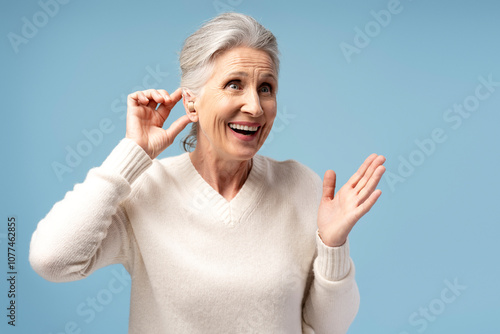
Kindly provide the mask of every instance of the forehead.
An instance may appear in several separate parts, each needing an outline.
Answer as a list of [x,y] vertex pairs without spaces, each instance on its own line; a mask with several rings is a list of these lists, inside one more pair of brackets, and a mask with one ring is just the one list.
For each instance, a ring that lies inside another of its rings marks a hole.
[[243,72],[252,75],[256,72],[260,75],[267,75],[271,74],[276,78],[276,70],[271,58],[265,51],[255,49],[246,47],[236,47],[220,54],[215,60],[215,69],[214,76],[224,76],[236,72]]

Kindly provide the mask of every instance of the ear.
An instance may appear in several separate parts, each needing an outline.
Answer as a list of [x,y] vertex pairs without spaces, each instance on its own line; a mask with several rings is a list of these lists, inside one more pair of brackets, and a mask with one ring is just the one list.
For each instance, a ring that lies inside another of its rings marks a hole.
[[[191,121],[192,122],[198,122],[198,114],[196,108],[196,104],[195,102],[196,100],[194,95],[189,89],[183,88],[182,96],[183,98],[183,103],[186,113],[186,114]],[[189,108],[189,103],[194,103],[194,110]]]

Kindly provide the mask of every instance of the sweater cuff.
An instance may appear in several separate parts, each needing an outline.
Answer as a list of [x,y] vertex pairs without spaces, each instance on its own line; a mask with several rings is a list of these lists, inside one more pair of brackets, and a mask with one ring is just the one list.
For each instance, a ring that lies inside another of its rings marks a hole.
[[316,240],[318,255],[315,261],[315,266],[318,273],[327,280],[334,281],[339,281],[347,276],[351,268],[351,263],[349,253],[349,240],[347,239],[345,243],[338,247],[330,247],[324,244],[319,235],[318,229],[316,232]]
[[124,138],[120,142],[113,150],[100,167],[112,173],[116,173],[120,175],[131,184],[152,164],[152,160],[144,150],[132,140],[128,138]]

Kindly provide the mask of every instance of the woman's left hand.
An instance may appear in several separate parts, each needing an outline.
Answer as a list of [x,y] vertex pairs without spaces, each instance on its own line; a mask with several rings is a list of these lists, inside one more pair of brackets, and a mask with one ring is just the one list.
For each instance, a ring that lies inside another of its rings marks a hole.
[[381,190],[376,188],[385,170],[383,164],[386,159],[383,155],[372,154],[365,161],[358,170],[340,190],[335,194],[336,175],[332,169],[325,172],[323,183],[323,193],[318,213],[318,227],[320,237],[325,245],[332,247],[337,247],[344,244],[350,231],[360,218],[368,212],[375,203],[381,194]]

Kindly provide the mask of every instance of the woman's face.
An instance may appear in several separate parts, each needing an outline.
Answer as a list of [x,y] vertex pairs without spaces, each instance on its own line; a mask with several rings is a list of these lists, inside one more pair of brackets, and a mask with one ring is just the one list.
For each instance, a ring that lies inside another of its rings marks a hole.
[[277,111],[276,93],[277,89],[277,74],[271,58],[266,52],[246,47],[237,47],[224,52],[216,57],[212,76],[203,87],[202,95],[195,100],[195,107],[198,123],[198,133],[196,150],[204,154],[214,154],[219,158],[231,160],[247,160],[253,157],[263,144],[271,130]]

